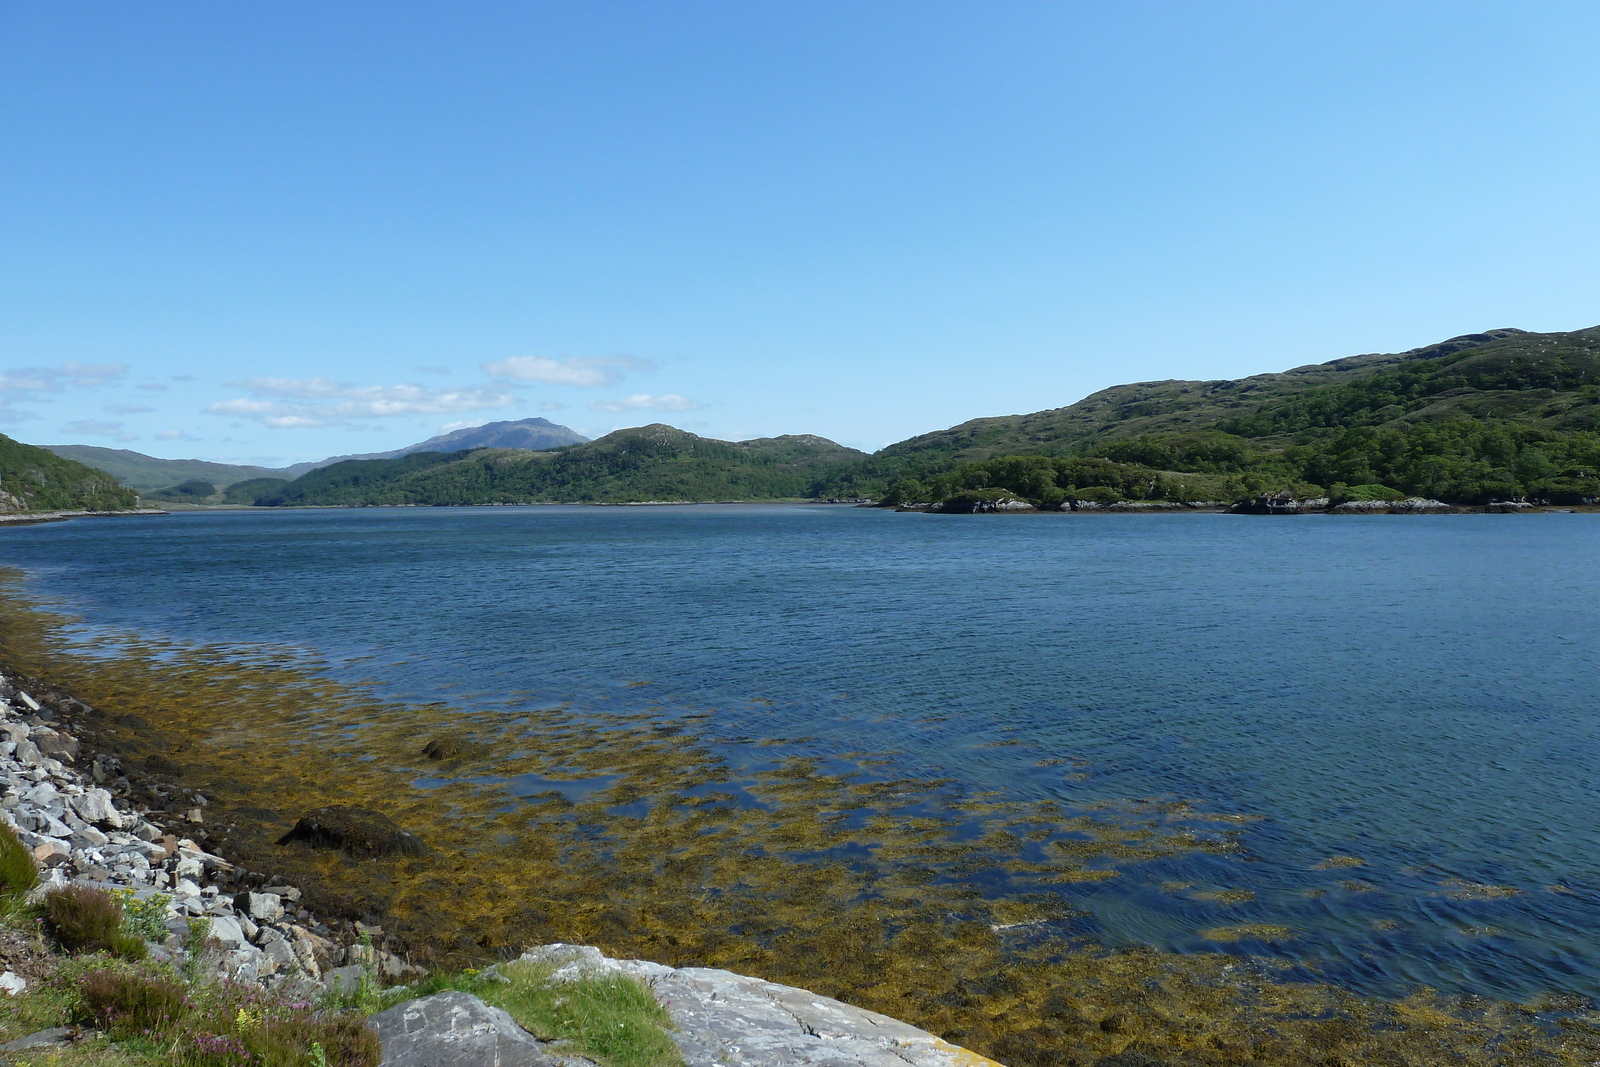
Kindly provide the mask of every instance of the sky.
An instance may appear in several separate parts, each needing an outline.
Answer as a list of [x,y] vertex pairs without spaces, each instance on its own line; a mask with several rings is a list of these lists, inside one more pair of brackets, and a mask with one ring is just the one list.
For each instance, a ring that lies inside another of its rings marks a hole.
[[1579,330],[1600,320],[1600,5],[1589,3],[872,2],[448,3],[0,2],[0,432],[31,443],[106,445],[166,457],[277,464],[400,447],[457,426],[540,415],[592,436],[657,420],[724,440],[812,432],[865,450],[977,417],[1061,407],[1109,385],[1138,380],[1232,378],[1366,352],[1399,351],[1483,329]]

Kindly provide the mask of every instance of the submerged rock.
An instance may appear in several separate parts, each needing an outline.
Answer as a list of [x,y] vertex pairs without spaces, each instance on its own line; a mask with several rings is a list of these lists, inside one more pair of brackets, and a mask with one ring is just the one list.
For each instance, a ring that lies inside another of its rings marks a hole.
[[376,857],[393,855],[420,856],[426,853],[426,846],[418,836],[402,828],[386,815],[370,810],[344,806],[332,806],[315,810],[302,817],[290,831],[278,840],[278,845],[301,843],[316,848],[339,850],[358,857]]

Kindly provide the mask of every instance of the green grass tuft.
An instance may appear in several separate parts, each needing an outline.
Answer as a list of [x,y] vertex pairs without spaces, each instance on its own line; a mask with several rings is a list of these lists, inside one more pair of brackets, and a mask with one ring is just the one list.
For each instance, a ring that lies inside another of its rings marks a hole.
[[604,974],[556,984],[549,982],[552,966],[513,962],[499,967],[499,972],[507,981],[482,983],[476,991],[483,1001],[505,1009],[521,1026],[545,1040],[564,1042],[566,1050],[593,1058],[610,1067],[682,1067],[684,1061],[667,1031],[671,1028],[670,1017],[643,983],[622,974]]
[[38,884],[38,870],[32,854],[9,827],[0,824],[0,895],[21,896],[32,890]]

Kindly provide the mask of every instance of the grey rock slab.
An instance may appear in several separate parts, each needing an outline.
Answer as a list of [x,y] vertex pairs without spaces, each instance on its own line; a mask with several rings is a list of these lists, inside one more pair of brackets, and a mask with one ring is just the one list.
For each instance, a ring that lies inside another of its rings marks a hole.
[[994,1061],[944,1041],[907,1023],[800,989],[715,969],[669,967],[648,961],[608,959],[591,947],[557,944],[529,949],[521,960],[555,966],[551,981],[575,980],[607,971],[629,975],[644,983],[666,1009],[676,1029],[671,1035],[690,1067],[997,1067]]
[[371,1017],[368,1021],[380,1038],[382,1053],[380,1067],[554,1067],[562,1060],[516,1024],[509,1014],[463,992],[451,991],[403,1003]]
[[15,1052],[65,1042],[74,1031],[69,1027],[57,1027],[33,1033],[0,1046],[0,1052]]
[[248,896],[248,911],[251,918],[259,922],[269,922],[276,921],[282,918],[284,913],[281,898],[275,894],[250,892]]
[[239,921],[230,914],[213,916],[210,920],[209,937],[217,942],[226,949],[237,949],[247,942]]
[[332,969],[324,973],[322,979],[329,992],[337,994],[352,994],[358,991],[366,974],[366,968],[359,964],[353,964]]

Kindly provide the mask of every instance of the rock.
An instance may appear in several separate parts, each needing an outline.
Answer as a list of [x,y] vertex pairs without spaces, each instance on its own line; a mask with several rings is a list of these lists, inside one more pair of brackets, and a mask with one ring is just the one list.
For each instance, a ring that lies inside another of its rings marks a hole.
[[948,1043],[909,1024],[803,990],[712,968],[674,968],[646,961],[608,959],[592,948],[570,945],[548,945],[528,950],[522,958],[531,962],[561,964],[553,974],[573,978],[607,970],[632,976],[648,986],[673,1019],[672,1036],[690,1067],[844,1067],[1000,1067],[994,1061]]
[[328,971],[323,975],[323,982],[329,992],[339,995],[349,995],[358,992],[366,975],[366,969],[359,964],[339,967]]
[[211,918],[210,923],[209,936],[225,949],[232,950],[247,944],[247,939],[239,921],[231,915],[216,915]]
[[418,836],[403,829],[382,813],[353,807],[334,806],[318,809],[303,816],[289,832],[279,839],[278,844],[302,843],[315,848],[336,849],[358,857],[369,857],[395,855],[420,856],[426,853],[426,846]]
[[384,978],[396,981],[400,981],[410,977],[422,977],[428,972],[423,968],[412,964],[388,952],[379,952],[377,965],[379,974]]
[[124,825],[122,817],[115,807],[110,792],[100,788],[90,788],[82,796],[73,798],[72,805],[80,817],[89,823],[120,830]]
[[46,728],[42,728],[33,732],[30,737],[44,756],[61,760],[74,761],[80,750],[79,742],[70,735]]
[[301,890],[297,887],[281,885],[270,885],[262,888],[259,892],[276,895],[286,900],[297,902],[301,899]]
[[72,842],[80,847],[102,847],[109,844],[109,837],[93,826],[87,824],[76,829],[71,838]]
[[15,1052],[64,1042],[75,1032],[69,1027],[58,1027],[45,1030],[38,1031],[0,1046],[0,1052]]
[[26,980],[7,969],[0,977],[0,990],[11,996],[15,996],[25,991],[27,987]]
[[467,738],[457,735],[441,735],[430,740],[421,751],[421,755],[429,759],[437,761],[454,759],[473,754],[479,747],[476,743]]
[[485,1005],[480,999],[462,992],[450,991],[404,1003],[371,1017],[367,1022],[378,1034],[382,1047],[381,1067],[551,1067],[559,1062],[538,1040],[519,1027],[505,1011]]
[[42,761],[43,757],[38,748],[31,740],[24,740],[18,743],[14,755],[16,760],[29,765],[37,765]]
[[251,918],[259,923],[267,923],[279,921],[284,915],[281,899],[277,894],[249,892],[240,895],[243,899],[236,898],[236,906],[242,903],[243,909]]
[[51,838],[39,844],[32,850],[34,859],[42,863],[47,863],[54,856],[70,856],[71,850],[70,845],[65,841]]

